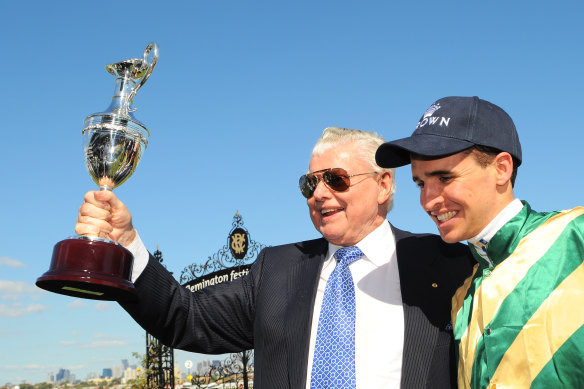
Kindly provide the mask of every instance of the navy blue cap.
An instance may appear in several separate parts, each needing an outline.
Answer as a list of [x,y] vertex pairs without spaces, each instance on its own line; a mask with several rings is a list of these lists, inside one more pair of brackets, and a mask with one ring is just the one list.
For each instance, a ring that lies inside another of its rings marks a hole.
[[419,121],[415,130],[410,137],[384,143],[378,149],[376,153],[376,163],[383,168],[392,168],[410,164],[410,153],[414,153],[422,156],[438,158],[459,152],[476,145],[487,146],[502,151],[507,152],[521,164],[522,158],[521,146],[515,126],[510,116],[502,109],[496,105],[476,97],[446,97],[438,100],[429,107]]

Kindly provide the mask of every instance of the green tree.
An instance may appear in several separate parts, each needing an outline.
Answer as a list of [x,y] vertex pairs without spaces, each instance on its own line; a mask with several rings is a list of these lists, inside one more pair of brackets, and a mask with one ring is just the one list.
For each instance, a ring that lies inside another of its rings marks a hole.
[[141,368],[139,366],[140,371],[138,375],[138,378],[131,380],[127,382],[127,387],[130,389],[147,389],[147,382],[148,370],[147,365],[148,367],[146,356],[138,353],[134,351],[133,355],[136,359],[140,361]]

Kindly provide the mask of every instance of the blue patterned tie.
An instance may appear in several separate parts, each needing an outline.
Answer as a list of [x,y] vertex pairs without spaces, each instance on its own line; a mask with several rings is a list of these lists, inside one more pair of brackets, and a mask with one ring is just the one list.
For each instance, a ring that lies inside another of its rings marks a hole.
[[355,361],[355,295],[353,279],[349,268],[349,264],[360,258],[363,254],[357,246],[340,248],[334,255],[337,264],[326,284],[317,333],[311,379],[311,389],[356,388]]

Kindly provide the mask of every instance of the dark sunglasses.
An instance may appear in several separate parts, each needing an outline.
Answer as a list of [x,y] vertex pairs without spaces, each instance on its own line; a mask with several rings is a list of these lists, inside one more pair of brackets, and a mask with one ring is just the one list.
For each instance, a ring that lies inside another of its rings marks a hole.
[[371,174],[376,174],[376,172],[371,172],[349,175],[346,170],[339,168],[329,168],[302,175],[299,180],[299,187],[303,196],[308,199],[312,197],[319,181],[322,180],[326,187],[337,192],[344,192],[348,190],[350,186],[350,178],[356,176]]

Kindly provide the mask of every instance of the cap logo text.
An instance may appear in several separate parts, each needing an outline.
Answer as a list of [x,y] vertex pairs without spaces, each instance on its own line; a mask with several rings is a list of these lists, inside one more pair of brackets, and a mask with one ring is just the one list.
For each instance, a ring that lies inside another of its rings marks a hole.
[[422,120],[417,123],[416,129],[423,127],[429,124],[430,125],[448,126],[449,124],[450,118],[442,117],[434,117],[432,116],[435,112],[441,108],[439,103],[433,103],[427,110],[423,116]]
[[434,103],[428,108],[423,116],[424,119],[428,117],[433,115],[433,114],[436,110],[440,109],[440,104],[438,103]]

